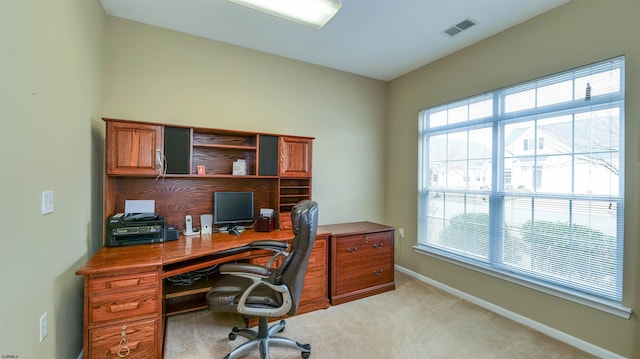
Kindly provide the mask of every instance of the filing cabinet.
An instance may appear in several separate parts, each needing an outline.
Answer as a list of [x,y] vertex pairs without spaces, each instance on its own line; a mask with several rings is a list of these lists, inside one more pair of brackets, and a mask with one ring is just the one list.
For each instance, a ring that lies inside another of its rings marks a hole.
[[368,222],[357,222],[322,226],[322,229],[331,233],[330,284],[330,304],[335,305],[396,289],[395,288],[394,275],[394,251],[395,229],[389,226]]

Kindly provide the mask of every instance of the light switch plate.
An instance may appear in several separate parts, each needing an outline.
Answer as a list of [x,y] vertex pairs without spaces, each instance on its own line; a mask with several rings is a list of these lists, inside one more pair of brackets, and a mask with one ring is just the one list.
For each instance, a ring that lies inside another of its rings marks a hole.
[[48,314],[49,313],[45,312],[41,315],[39,322],[40,332],[40,336],[39,340],[41,344],[42,343],[46,337],[48,333]]
[[42,214],[44,215],[50,213],[52,213],[54,209],[54,192],[52,191],[45,191],[43,192],[42,193]]

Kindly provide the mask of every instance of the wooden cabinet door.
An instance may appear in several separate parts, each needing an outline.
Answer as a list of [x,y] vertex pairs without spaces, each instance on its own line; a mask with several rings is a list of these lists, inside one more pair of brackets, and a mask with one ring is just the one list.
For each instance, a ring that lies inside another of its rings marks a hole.
[[132,175],[158,174],[162,169],[163,164],[162,153],[163,133],[162,126],[133,123],[119,122],[107,122],[107,144],[106,148],[107,174],[111,175],[134,174]]
[[308,138],[288,137],[282,136],[280,139],[280,144],[279,148],[280,154],[280,177],[312,177],[312,139]]

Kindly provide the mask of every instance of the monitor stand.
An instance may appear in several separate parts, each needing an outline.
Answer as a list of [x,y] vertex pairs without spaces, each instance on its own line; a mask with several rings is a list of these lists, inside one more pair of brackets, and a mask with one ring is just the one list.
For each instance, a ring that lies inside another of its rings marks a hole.
[[228,225],[221,227],[216,230],[219,232],[229,232],[233,230],[235,230],[239,232],[241,232],[245,230],[245,227],[237,224],[228,224]]

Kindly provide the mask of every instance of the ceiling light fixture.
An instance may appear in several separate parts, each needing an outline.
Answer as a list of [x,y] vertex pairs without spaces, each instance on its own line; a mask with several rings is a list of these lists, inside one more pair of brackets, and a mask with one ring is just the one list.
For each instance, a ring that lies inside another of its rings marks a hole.
[[228,0],[234,3],[257,10],[291,21],[316,29],[320,29],[338,12],[342,5],[340,0]]

